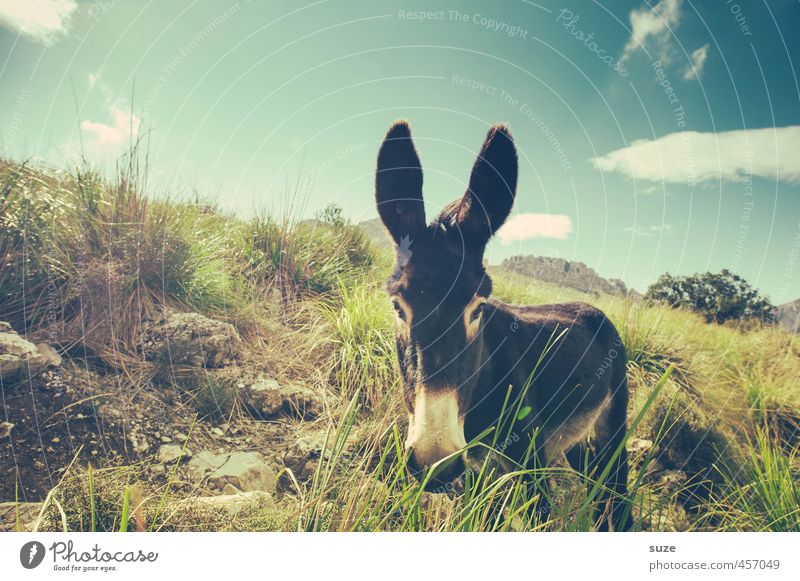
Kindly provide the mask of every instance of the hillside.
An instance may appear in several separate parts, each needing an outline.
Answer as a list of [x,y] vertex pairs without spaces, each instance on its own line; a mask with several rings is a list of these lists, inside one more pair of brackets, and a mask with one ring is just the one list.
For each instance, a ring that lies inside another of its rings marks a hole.
[[379,217],[372,219],[360,222],[357,225],[368,237],[373,243],[382,248],[391,249],[392,245],[391,239],[381,221]]
[[[124,514],[130,530],[334,530],[391,531],[592,530],[593,506],[576,474],[558,466],[539,469],[558,483],[550,520],[540,523],[524,509],[542,489],[527,489],[529,471],[516,470],[503,479],[480,479],[465,491],[439,495],[427,494],[409,474],[402,454],[407,418],[396,362],[393,313],[383,285],[391,266],[390,253],[352,225],[278,220],[266,215],[243,221],[217,210],[213,204],[149,198],[133,165],[111,182],[90,171],[54,171],[0,160],[0,374],[4,409],[0,424],[0,463],[7,468],[0,477],[0,528],[24,530],[119,530]],[[800,530],[800,495],[798,483],[800,339],[778,328],[753,328],[746,332],[707,323],[693,313],[643,304],[620,292],[589,294],[520,274],[517,269],[491,268],[497,298],[523,305],[581,299],[603,308],[620,332],[628,358],[632,506],[636,530]],[[600,280],[591,269],[569,265],[582,282]],[[490,518],[502,498],[508,518]]]
[[778,306],[778,323],[789,332],[800,333],[800,299],[787,303]]
[[606,279],[599,275],[595,270],[581,262],[549,257],[528,255],[520,255],[506,259],[502,262],[501,267],[511,272],[527,276],[558,286],[567,287],[585,293],[602,293],[617,296],[637,296],[636,291],[627,288],[623,281],[619,279]]
[[[521,255],[505,259],[499,266],[507,271],[536,279],[542,282],[591,294],[602,293],[617,296],[639,296],[635,290],[627,288],[623,281],[616,279],[607,279],[602,277],[593,269],[581,262],[549,257],[528,255]],[[384,227],[379,218],[358,222],[358,227],[378,246],[389,249],[393,246]]]

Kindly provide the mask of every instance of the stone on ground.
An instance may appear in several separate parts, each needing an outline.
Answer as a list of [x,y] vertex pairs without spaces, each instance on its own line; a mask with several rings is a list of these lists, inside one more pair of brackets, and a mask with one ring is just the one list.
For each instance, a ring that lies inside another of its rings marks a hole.
[[169,312],[159,321],[147,323],[143,331],[143,352],[147,359],[169,363],[173,365],[187,365],[197,367],[220,367],[232,361],[236,356],[240,343],[240,338],[233,325],[206,317],[198,313]]
[[8,323],[0,321],[0,378],[6,382],[11,382],[24,379],[30,374],[32,376],[36,375],[48,368],[61,365],[61,358],[55,350],[46,344],[35,344],[27,340],[14,331]]
[[188,465],[190,476],[196,482],[203,481],[207,489],[214,494],[237,492],[262,491],[272,493],[275,489],[276,474],[272,467],[267,464],[258,453],[254,452],[237,451],[228,453],[215,453],[208,451],[203,451],[194,455]]

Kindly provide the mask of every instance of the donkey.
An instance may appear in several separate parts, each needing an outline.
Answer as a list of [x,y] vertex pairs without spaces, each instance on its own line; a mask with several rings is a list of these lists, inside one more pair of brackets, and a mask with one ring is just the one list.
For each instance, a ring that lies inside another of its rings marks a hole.
[[[531,411],[515,427],[516,436],[502,453],[524,467],[544,466],[565,457],[576,470],[588,461],[589,475],[608,471],[595,513],[599,530],[627,530],[631,524],[626,507],[628,464],[624,443],[627,425],[626,355],[617,330],[601,311],[584,303],[529,306],[508,305],[491,298],[492,283],[483,263],[484,248],[509,215],[515,198],[518,170],[517,152],[509,129],[501,123],[491,127],[474,164],[466,193],[445,207],[429,225],[425,219],[422,167],[405,120],[392,125],[379,150],[376,175],[376,202],[379,216],[394,241],[396,260],[386,287],[396,313],[396,347],[410,419],[406,444],[409,469],[419,477],[437,465],[428,482],[428,488],[438,492],[460,476],[471,463],[465,447],[498,422],[509,393],[520,398]],[[544,501],[536,508],[545,519],[548,512]],[[593,450],[586,443],[594,431]]]

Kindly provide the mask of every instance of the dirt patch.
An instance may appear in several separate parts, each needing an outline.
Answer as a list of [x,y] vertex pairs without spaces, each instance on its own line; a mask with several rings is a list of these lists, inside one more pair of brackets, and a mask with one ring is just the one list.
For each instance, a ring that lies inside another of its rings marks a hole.
[[[2,392],[3,421],[13,425],[0,442],[0,464],[11,469],[0,472],[0,501],[18,500],[28,502],[42,500],[51,488],[58,483],[66,468],[76,458],[83,463],[91,461],[96,464],[124,456],[124,450],[116,443],[117,437],[109,437],[109,426],[104,425],[96,412],[97,399],[86,398],[86,382],[99,380],[86,374],[57,370],[47,372],[38,378],[11,386],[4,385]],[[92,391],[98,390],[96,383]]]

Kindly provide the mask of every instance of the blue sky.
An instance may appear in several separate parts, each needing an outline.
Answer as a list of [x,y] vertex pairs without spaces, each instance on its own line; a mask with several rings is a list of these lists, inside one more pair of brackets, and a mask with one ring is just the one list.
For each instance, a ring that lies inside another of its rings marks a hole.
[[37,158],[58,168],[74,162],[81,151],[99,167],[110,167],[134,136],[145,136],[149,149],[152,193],[178,195],[199,192],[244,215],[261,206],[277,210],[297,183],[305,194],[305,213],[311,215],[333,200],[355,221],[376,217],[373,194],[375,154],[385,130],[396,117],[409,119],[425,171],[425,193],[429,216],[465,190],[469,169],[489,124],[508,121],[517,141],[521,164],[515,218],[490,246],[489,259],[494,263],[514,254],[542,254],[583,261],[607,277],[618,277],[641,291],[661,274],[733,269],[780,304],[800,297],[800,94],[795,66],[800,68],[800,3],[794,0],[693,2],[686,0],[615,2],[608,8],[593,2],[346,2],[338,1],[296,2],[0,0],[0,154],[17,159]]

